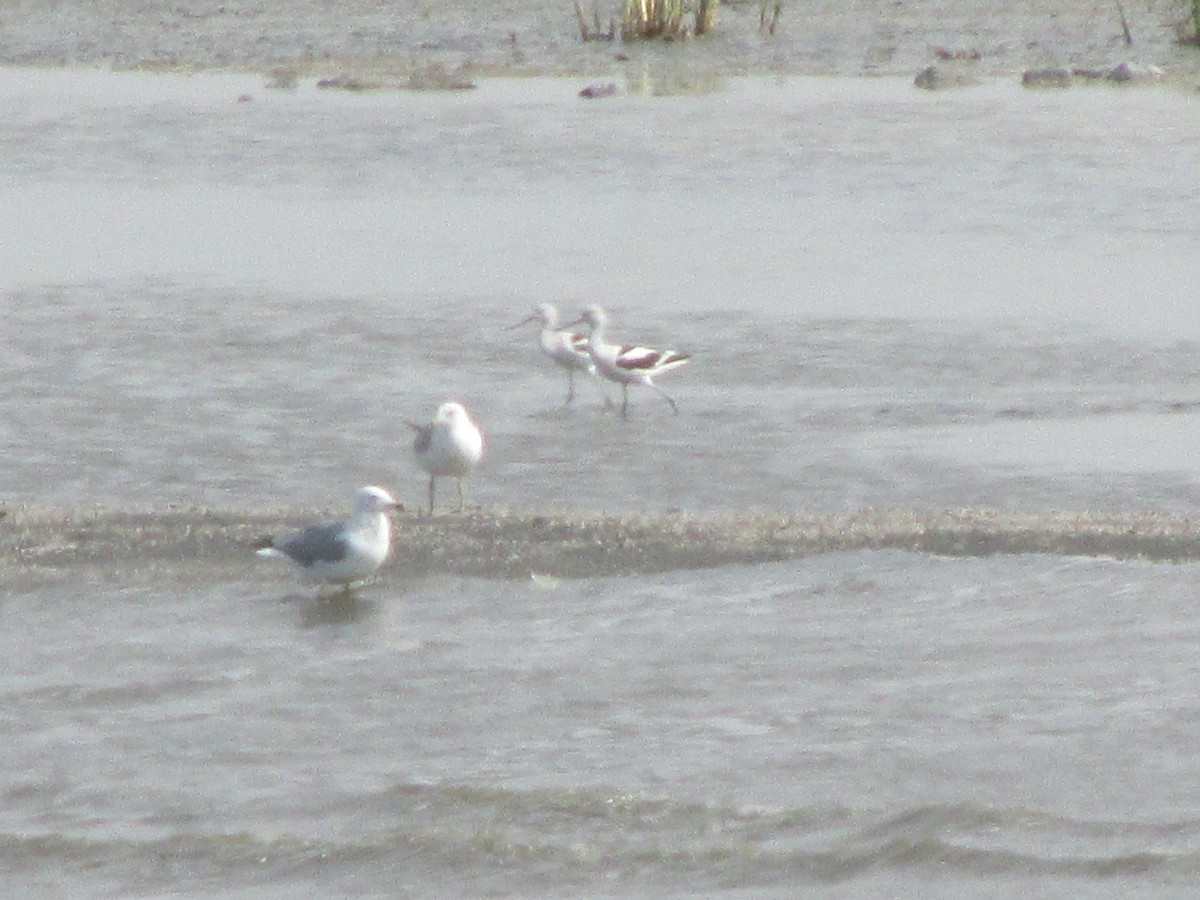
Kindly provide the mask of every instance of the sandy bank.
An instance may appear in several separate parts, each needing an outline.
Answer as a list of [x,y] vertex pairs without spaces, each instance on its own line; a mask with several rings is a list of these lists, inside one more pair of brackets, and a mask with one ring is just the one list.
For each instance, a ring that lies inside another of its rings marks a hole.
[[[1200,559],[1200,551],[1190,519],[1149,514],[1052,513],[1039,515],[974,509],[927,512],[871,510],[844,515],[718,514],[621,517],[589,514],[554,516],[512,512],[438,516],[432,519],[400,516],[394,552],[383,573],[384,580],[442,574],[519,579],[542,575],[565,578],[610,576],[781,560],[839,551],[890,549],[946,555],[981,556],[1002,553],[1036,553],[1175,561]],[[195,566],[227,572],[262,566],[250,549],[256,538],[311,520],[311,515],[241,515],[211,511],[153,514],[95,511],[75,513],[15,509],[0,522],[0,554],[10,575],[67,572],[85,567],[134,575]]]

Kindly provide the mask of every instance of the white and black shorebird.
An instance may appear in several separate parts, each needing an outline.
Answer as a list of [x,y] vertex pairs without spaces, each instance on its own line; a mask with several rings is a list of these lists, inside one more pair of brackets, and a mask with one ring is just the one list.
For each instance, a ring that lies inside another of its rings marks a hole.
[[316,524],[282,536],[268,539],[260,543],[257,549],[258,555],[288,559],[300,568],[308,580],[322,586],[339,585],[345,590],[373,575],[388,557],[391,547],[391,531],[388,513],[400,506],[386,490],[375,486],[366,486],[356,493],[351,515],[344,521]]
[[534,314],[508,328],[512,330],[539,319],[543,325],[538,339],[543,354],[568,373],[568,391],[564,405],[570,405],[575,396],[574,379],[576,371],[595,375],[595,367],[588,350],[588,338],[585,334],[560,327],[559,310],[551,303],[541,303],[536,306]]
[[586,322],[590,327],[588,342],[588,351],[599,373],[604,377],[621,385],[623,394],[621,413],[627,417],[628,401],[627,387],[631,384],[639,384],[651,388],[662,396],[677,415],[678,408],[673,398],[652,381],[655,376],[688,363],[690,359],[689,355],[672,350],[664,351],[633,345],[619,345],[610,343],[606,340],[607,316],[601,306],[591,305],[584,310],[577,322]]
[[432,421],[427,425],[409,424],[417,433],[413,446],[419,466],[429,474],[428,496],[430,516],[434,513],[435,485],[437,477],[454,477],[457,481],[460,512],[465,508],[463,479],[469,476],[482,457],[484,446],[482,434],[462,404],[457,402],[446,402],[440,405]]

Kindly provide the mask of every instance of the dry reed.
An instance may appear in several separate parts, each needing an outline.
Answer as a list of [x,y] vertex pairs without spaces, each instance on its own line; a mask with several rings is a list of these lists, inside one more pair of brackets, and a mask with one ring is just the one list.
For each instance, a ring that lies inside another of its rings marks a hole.
[[1179,43],[1200,47],[1200,0],[1187,0],[1184,4],[1184,13],[1182,18],[1176,25]]

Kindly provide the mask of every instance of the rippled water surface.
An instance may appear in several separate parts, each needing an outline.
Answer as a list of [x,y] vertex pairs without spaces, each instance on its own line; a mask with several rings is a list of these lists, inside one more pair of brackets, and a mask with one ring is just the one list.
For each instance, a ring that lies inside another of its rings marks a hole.
[[[913,91],[907,79],[729,79],[711,91],[582,101],[568,79],[492,80],[464,93],[267,91],[257,76],[0,71],[0,347],[0,530],[49,522],[0,563],[4,713],[0,884],[44,895],[645,895],[946,895],[1189,896],[1200,873],[1193,565],[1042,554],[983,555],[969,525],[954,558],[891,549],[814,553],[784,562],[573,578],[464,575],[451,560],[435,575],[389,575],[351,597],[325,602],[237,542],[206,550],[203,560],[136,567],[140,527],[110,556],[89,557],[85,524],[93,508],[179,517],[200,506],[249,517],[337,514],[360,483],[385,483],[414,508],[424,493],[405,427],[451,396],[468,404],[487,432],[488,456],[468,487],[479,514],[709,516],[735,529],[751,512],[841,516],[875,508],[941,517],[966,507],[1017,516],[1032,537],[1070,532],[1070,513],[1170,517],[1173,538],[1186,541],[1199,495],[1194,479],[1200,317],[1194,95],[1168,88],[1030,93],[1004,81],[937,95]],[[564,410],[565,380],[537,353],[534,330],[505,331],[540,301],[608,307],[615,337],[690,351],[693,363],[662,378],[681,415],[648,391],[632,392],[630,418],[603,412],[598,384]]]

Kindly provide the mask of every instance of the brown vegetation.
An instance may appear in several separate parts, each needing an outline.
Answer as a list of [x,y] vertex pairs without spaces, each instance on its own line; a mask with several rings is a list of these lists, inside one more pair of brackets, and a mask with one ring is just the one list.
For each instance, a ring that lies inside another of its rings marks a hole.
[[1177,32],[1181,43],[1200,47],[1200,0],[1187,0],[1184,18],[1177,26]]
[[[623,41],[632,41],[656,39],[673,40],[709,33],[712,29],[719,0],[697,0],[690,27],[686,20],[683,0],[624,0],[620,26],[620,36]],[[582,39],[586,41],[616,39],[616,23],[610,20],[607,30],[602,26],[598,12],[594,8],[590,23],[579,0],[574,0],[574,8]],[[778,3],[774,18],[778,19]]]

